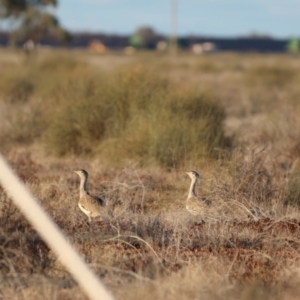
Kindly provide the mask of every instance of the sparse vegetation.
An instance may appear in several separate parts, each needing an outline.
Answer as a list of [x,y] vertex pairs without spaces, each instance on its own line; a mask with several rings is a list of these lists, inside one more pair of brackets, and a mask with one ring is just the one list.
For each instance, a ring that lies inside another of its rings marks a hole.
[[[300,222],[299,215],[300,107],[297,98],[300,94],[296,69],[300,65],[295,56],[246,54],[216,54],[200,57],[181,55],[176,58],[141,53],[135,58],[112,54],[96,57],[83,52],[41,53],[25,63],[17,55],[1,50],[0,64],[3,80],[0,84],[0,148],[19,175],[90,265],[118,299],[295,299],[299,294],[299,260]],[[4,190],[0,189],[0,299],[87,299],[78,286],[53,254],[7,197]],[[203,180],[197,191],[212,201],[233,201],[250,217],[242,218],[237,211],[234,218],[222,218],[213,222],[203,221],[201,216],[193,217],[184,209],[189,179],[183,171],[198,170]],[[96,218],[89,226],[77,205],[79,180],[74,172],[75,168],[86,168],[92,176],[88,190],[105,198],[109,205],[101,220]]]
[[288,66],[278,64],[270,66],[266,65],[259,66],[255,66],[249,70],[248,75],[248,77],[249,83],[270,86],[274,86],[281,87],[287,84],[292,82],[295,77],[297,71],[294,69]]
[[[56,59],[51,57],[34,66],[29,79],[21,78],[15,78],[16,82],[9,91],[8,97],[14,102],[25,102],[33,92],[33,86],[39,86],[36,93],[35,98],[42,97],[45,104],[38,114],[31,114],[31,122],[22,122],[23,134],[17,133],[18,137],[10,141],[20,143],[31,141],[25,133],[35,127],[32,123],[38,123],[40,128],[44,130],[44,144],[50,152],[60,155],[73,154],[86,154],[100,156],[111,162],[131,159],[140,160],[144,164],[155,163],[167,168],[177,167],[183,162],[192,158],[196,160],[213,154],[215,148],[221,148],[225,146],[225,140],[223,130],[224,110],[218,103],[215,95],[211,92],[185,88],[181,90],[169,81],[149,71],[143,66],[135,65],[123,70],[103,73],[87,68],[84,64],[73,59],[61,56]],[[34,110],[38,100],[34,99],[28,106],[29,110]],[[11,125],[9,134],[15,135],[15,128]],[[41,134],[35,135],[38,139]]]

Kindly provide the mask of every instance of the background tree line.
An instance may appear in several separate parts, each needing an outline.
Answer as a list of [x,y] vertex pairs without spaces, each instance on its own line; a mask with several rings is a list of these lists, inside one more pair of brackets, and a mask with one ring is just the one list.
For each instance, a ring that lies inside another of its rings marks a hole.
[[58,20],[51,12],[51,8],[58,6],[58,0],[0,0],[0,18],[10,23],[11,28],[10,43],[15,44],[18,42],[23,42],[27,40],[32,40],[35,44],[45,35],[53,36],[61,40],[68,40],[69,34],[61,26]]

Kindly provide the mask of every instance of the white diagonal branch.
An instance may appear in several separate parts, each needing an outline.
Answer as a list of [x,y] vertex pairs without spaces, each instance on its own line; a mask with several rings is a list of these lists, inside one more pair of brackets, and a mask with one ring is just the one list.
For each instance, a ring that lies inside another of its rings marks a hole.
[[95,300],[101,299],[106,300],[113,300],[113,297],[107,290],[92,271],[85,263],[77,252],[69,243],[58,227],[51,219],[47,213],[43,209],[29,190],[12,170],[1,154],[0,155],[0,183],[14,202],[53,251],[57,254],[59,259],[65,266],[73,276],[74,278],[86,293],[90,299]]

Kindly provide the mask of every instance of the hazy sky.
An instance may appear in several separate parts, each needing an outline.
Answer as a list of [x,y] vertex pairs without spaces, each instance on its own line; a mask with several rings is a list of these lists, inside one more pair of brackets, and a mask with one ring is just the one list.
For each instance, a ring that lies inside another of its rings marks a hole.
[[[269,34],[275,37],[283,37],[300,36],[300,0],[177,0],[178,4],[178,32],[180,35],[189,34],[197,34],[219,36],[237,36],[246,35],[254,32],[264,34]],[[59,17],[61,24],[71,31],[87,31],[111,33],[126,34],[131,34],[137,27],[145,25],[150,26],[159,33],[169,34],[171,30],[170,20],[171,4],[171,0],[60,0],[55,14]]]

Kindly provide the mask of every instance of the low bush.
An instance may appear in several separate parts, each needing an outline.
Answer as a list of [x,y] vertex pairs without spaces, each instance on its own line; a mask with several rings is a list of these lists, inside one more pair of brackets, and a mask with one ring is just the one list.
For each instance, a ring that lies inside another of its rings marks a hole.
[[300,205],[300,172],[298,169],[298,171],[291,174],[287,185],[287,196],[286,203],[294,205]]
[[87,78],[74,78],[63,88],[59,94],[61,104],[54,120],[50,125],[45,141],[48,148],[57,154],[62,155],[72,152],[77,154],[90,153],[112,161],[118,161],[126,159],[139,160],[143,163],[155,162],[160,165],[167,168],[176,167],[190,159],[198,160],[204,156],[213,154],[215,148],[224,146],[223,123],[225,115],[224,110],[218,105],[216,97],[212,93],[185,90],[181,91],[166,80],[159,78],[142,67],[138,66],[126,71],[119,71],[112,73],[107,76],[99,75]]
[[296,70],[291,67],[282,65],[276,65],[268,66],[261,65],[257,66],[254,66],[250,68],[246,76],[247,78],[248,83],[253,84],[258,84],[270,86],[283,86],[287,84],[292,82],[296,75]]
[[13,83],[10,89],[7,91],[6,98],[9,102],[14,103],[19,102],[23,103],[28,101],[32,95],[34,91],[34,85],[30,79],[25,77],[26,78],[20,77],[22,78],[17,78]]

